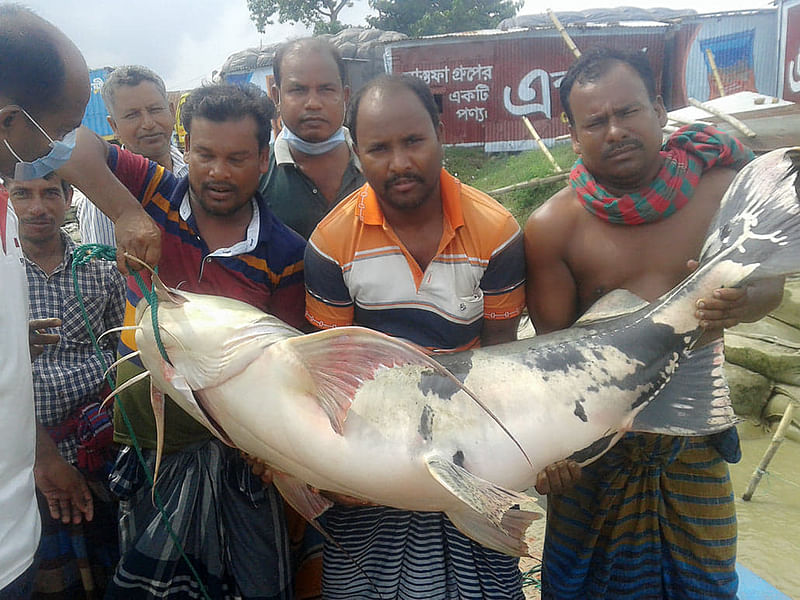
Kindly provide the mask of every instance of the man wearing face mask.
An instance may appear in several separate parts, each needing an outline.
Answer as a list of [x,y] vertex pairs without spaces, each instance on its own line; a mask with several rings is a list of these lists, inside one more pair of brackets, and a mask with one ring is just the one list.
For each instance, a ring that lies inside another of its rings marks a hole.
[[[33,481],[47,499],[52,515],[65,514],[75,523],[92,518],[91,496],[75,470],[62,459],[47,432],[35,423],[30,350],[41,351],[40,343],[55,343],[57,336],[41,334],[37,329],[58,326],[57,318],[28,326],[27,278],[19,240],[17,219],[4,192],[0,198],[0,279],[3,283],[3,309],[0,313],[0,330],[3,334],[0,355],[0,480],[0,598],[30,598],[35,570],[34,556],[41,532]],[[74,131],[80,124],[89,94],[88,68],[76,46],[51,24],[18,5],[0,4],[0,177],[27,180],[43,177],[69,160],[74,142]],[[82,181],[86,190],[96,193],[102,206],[116,222],[126,221],[118,230],[118,246],[153,264],[158,262],[161,244],[157,229],[128,192],[106,170],[90,173]]]
[[275,83],[272,94],[279,107],[283,128],[275,141],[267,175],[262,181],[260,191],[277,217],[307,240],[318,222],[340,201],[365,182],[357,160],[352,152],[349,132],[342,125],[350,91],[346,83],[344,63],[337,49],[328,42],[312,37],[287,42],[279,48],[273,60]]

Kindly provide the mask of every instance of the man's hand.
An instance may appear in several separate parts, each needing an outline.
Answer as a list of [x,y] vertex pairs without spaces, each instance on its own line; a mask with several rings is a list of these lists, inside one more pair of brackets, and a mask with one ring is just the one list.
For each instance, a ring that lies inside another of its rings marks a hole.
[[254,456],[241,451],[240,453],[245,462],[249,464],[253,474],[260,478],[264,485],[267,486],[272,483],[273,473],[266,462]]
[[538,474],[535,488],[538,493],[544,495],[552,493],[559,494],[563,493],[574,485],[581,477],[581,468],[575,461],[569,460],[562,460],[550,465]]
[[739,324],[747,316],[749,303],[747,286],[740,288],[722,288],[714,290],[712,297],[698,300],[696,304],[697,309],[695,315],[699,322],[700,327],[708,331],[716,331]]
[[37,423],[36,461],[34,467],[34,474],[36,486],[46,499],[51,517],[64,523],[79,524],[82,520],[91,521],[93,517],[93,499],[84,477],[60,456],[54,443],[42,426]]
[[135,262],[126,260],[125,253],[133,255],[152,267],[158,264],[161,253],[161,232],[155,223],[139,204],[128,206],[115,220],[115,234],[117,245],[117,263],[119,270],[124,274],[128,274],[131,270],[140,270],[143,266]]
[[[698,320],[700,327],[706,330],[703,338],[711,338],[721,335],[722,329],[734,326],[744,322],[755,322],[779,306],[783,296],[784,277],[777,277],[754,281],[739,288],[719,288],[713,291],[711,298],[702,298],[697,301],[695,316]],[[687,262],[688,270],[693,271],[697,269],[699,263],[693,259]]]
[[31,361],[44,352],[44,346],[55,344],[59,341],[60,337],[58,334],[50,334],[41,332],[40,330],[51,328],[55,328],[61,326],[62,322],[59,318],[50,318],[46,319],[35,319],[29,321],[29,342]]

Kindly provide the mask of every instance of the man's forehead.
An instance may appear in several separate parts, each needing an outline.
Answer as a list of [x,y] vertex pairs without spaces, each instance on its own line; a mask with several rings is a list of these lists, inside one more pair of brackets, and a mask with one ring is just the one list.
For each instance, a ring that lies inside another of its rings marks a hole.
[[153,82],[145,80],[134,85],[122,84],[118,87],[112,97],[112,102],[116,105],[129,105],[151,103],[155,102],[166,103],[167,100]]
[[9,191],[16,189],[55,188],[60,189],[63,183],[63,179],[54,173],[50,173],[42,178],[24,181],[22,180],[7,179],[6,183],[6,187]]

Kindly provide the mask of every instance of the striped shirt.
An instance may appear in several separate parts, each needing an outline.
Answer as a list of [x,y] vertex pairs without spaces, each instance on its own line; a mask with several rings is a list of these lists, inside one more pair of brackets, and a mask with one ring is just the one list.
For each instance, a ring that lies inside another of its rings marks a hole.
[[[98,393],[104,382],[103,372],[114,360],[117,336],[111,334],[99,341],[105,367],[95,353],[94,346],[84,322],[83,314],[74,290],[72,272],[73,253],[75,244],[63,230],[61,235],[65,248],[63,260],[49,276],[32,260],[25,259],[30,298],[31,318],[40,319],[55,317],[62,319],[62,326],[54,330],[61,336],[57,344],[45,346],[44,352],[33,364],[34,397],[37,418],[45,426],[57,426],[73,416],[75,410],[89,402],[98,401]],[[78,283],[89,321],[96,336],[123,323],[125,280],[112,262],[96,260],[77,267]],[[57,443],[60,454],[73,465],[77,458],[78,434],[74,431]]]
[[[373,189],[367,184],[341,203],[320,223],[312,235],[306,251],[306,319],[320,328],[357,324],[410,340],[433,350],[454,351],[478,346],[483,319],[501,320],[518,317],[524,305],[524,260],[521,231],[510,213],[486,195],[463,184],[442,170],[440,184],[444,220],[443,234],[437,254],[423,272],[385,220]],[[483,547],[462,534],[443,513],[405,511],[383,506],[357,507],[335,505],[326,512],[327,528],[337,545],[325,543],[323,566],[323,593],[327,600],[398,598],[433,600],[523,600],[518,560]]]
[[356,324],[410,340],[429,349],[453,351],[475,347],[479,341],[483,319],[502,320],[520,316],[524,303],[524,257],[521,231],[511,214],[490,197],[460,182],[443,170],[440,179],[444,224],[440,250],[423,272],[384,218],[374,191],[368,184],[353,193],[323,220],[312,235],[306,253],[306,318],[319,329]]
[[[82,193],[76,189],[73,195],[72,205],[76,207],[76,215],[79,223],[81,239],[83,243],[103,244],[116,247],[115,231],[113,222]],[[188,166],[185,162],[183,152],[176,145],[170,145],[170,155],[173,167],[172,172],[179,178],[188,175]]]
[[[219,295],[240,300],[278,317],[296,327],[303,327],[303,256],[305,241],[274,217],[258,194],[253,198],[253,216],[244,240],[228,248],[222,248],[211,252],[199,233],[188,196],[188,177],[178,178],[158,164],[143,157],[111,146],[108,158],[109,167],[139,201],[162,231],[162,251],[158,274],[166,285],[191,292]],[[155,447],[155,433],[147,385],[120,395],[140,442],[146,447]],[[208,431],[169,400],[167,408],[166,447],[172,450],[209,437]],[[135,324],[135,307],[142,295],[133,277],[128,277],[125,325]],[[120,339],[119,354],[126,355],[136,350],[134,331],[124,331]],[[115,413],[115,440],[131,445],[127,429]],[[120,365],[119,376],[129,375],[130,365]],[[149,274],[143,273],[145,284],[150,285]],[[131,362],[142,367],[137,358]]]

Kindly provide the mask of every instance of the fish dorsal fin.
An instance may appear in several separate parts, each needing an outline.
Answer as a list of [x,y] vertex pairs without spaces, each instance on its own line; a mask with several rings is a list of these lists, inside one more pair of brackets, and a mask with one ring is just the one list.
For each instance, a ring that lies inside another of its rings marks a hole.
[[623,315],[632,313],[640,309],[649,304],[648,302],[637,295],[625,289],[616,289],[604,295],[598,300],[576,321],[575,325],[583,326],[611,319]]
[[518,441],[486,405],[448,370],[428,355],[420,347],[376,331],[360,327],[340,327],[290,339],[283,342],[305,366],[317,389],[317,399],[329,418],[332,427],[339,435],[343,434],[344,422],[355,395],[364,382],[373,379],[379,369],[410,365],[416,365],[432,369],[436,374],[449,380],[479,405],[498,425],[515,444],[531,466],[531,461]]

